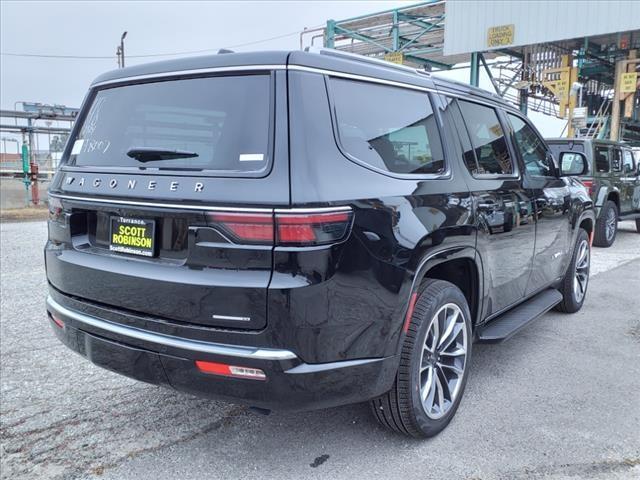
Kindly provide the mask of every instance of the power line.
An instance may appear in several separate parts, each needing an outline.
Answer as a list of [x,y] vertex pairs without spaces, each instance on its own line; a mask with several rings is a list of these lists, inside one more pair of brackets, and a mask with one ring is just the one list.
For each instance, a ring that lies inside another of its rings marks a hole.
[[[0,55],[5,56],[22,57],[45,58],[76,59],[113,59],[115,56],[95,56],[73,55],[63,55],[26,53],[0,52]],[[127,55],[127,58],[144,58],[170,56],[177,56],[194,54],[219,51],[219,47],[206,49],[166,53],[145,54],[133,55]],[[249,42],[223,47],[228,49],[244,47],[279,39],[286,38],[295,35],[299,35],[303,31],[297,31],[289,33]],[[308,30],[314,29],[319,27],[313,27]]]

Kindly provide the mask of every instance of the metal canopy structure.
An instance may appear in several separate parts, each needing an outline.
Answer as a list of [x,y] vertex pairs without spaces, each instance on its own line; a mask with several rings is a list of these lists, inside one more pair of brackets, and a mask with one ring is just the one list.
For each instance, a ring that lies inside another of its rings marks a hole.
[[[2,141],[2,147],[0,151],[0,175],[12,175],[27,174],[26,168],[33,164],[38,164],[40,173],[51,174],[55,169],[59,155],[79,112],[78,108],[71,108],[61,105],[49,105],[38,103],[21,102],[24,110],[0,110],[0,134]],[[8,154],[6,141],[16,143],[16,153]],[[28,162],[23,162],[20,144],[25,148],[28,158]],[[47,147],[43,149],[40,148],[41,141]]]
[[443,56],[445,21],[445,0],[437,0],[338,21],[329,20],[324,31],[324,46],[368,56],[391,59],[396,59],[397,63],[403,63],[417,67],[428,65],[441,69],[448,69],[458,63],[469,62],[470,54],[451,55],[447,57]]

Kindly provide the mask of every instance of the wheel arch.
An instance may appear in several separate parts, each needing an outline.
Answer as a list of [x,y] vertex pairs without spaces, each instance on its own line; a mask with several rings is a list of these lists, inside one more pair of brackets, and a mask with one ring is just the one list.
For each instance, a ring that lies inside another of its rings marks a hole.
[[591,237],[594,231],[594,227],[595,227],[593,218],[589,216],[590,217],[583,217],[580,219],[580,223],[578,224],[578,228],[585,229],[588,234],[591,239]]
[[613,189],[608,192],[607,199],[614,202],[618,210],[619,213],[620,211],[620,195],[618,190],[617,189]]
[[406,300],[407,307],[405,316],[409,308],[413,294],[417,291],[424,280],[429,279],[438,279],[447,281],[459,287],[466,299],[471,313],[474,326],[480,321],[483,291],[483,269],[480,256],[474,247],[458,247],[436,252],[423,257],[416,270],[409,296]]

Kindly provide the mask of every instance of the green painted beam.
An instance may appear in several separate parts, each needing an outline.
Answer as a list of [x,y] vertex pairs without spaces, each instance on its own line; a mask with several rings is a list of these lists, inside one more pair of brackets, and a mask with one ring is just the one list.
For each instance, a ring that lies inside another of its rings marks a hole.
[[483,54],[479,52],[478,56],[495,90],[497,94],[501,96],[500,91],[500,90],[486,61]]
[[372,38],[361,34],[357,32],[347,29],[336,24],[334,24],[334,32],[365,42],[378,46],[386,52],[390,52],[394,50],[392,50],[379,43]]
[[471,55],[470,76],[470,80],[469,83],[473,86],[479,86],[479,56],[478,52],[473,52]]
[[[404,14],[400,13],[398,19],[406,21],[415,25],[430,29],[437,28],[444,28],[444,26],[437,23],[427,22],[429,21],[422,20],[418,17]],[[444,15],[442,15],[438,17],[437,16],[436,20],[440,21],[444,19]]]
[[393,14],[392,39],[392,48],[395,53],[400,49],[400,31],[398,23],[399,19],[398,11],[394,9]]
[[419,48],[407,50],[408,51],[400,50],[402,51],[408,55],[415,55],[413,56],[437,52],[441,52],[442,50],[441,48],[437,47],[431,47],[427,48],[423,48],[419,49]]
[[[402,45],[401,49],[403,50],[404,49],[408,46],[420,39],[422,36],[431,31],[441,28],[441,27],[437,25],[433,25],[432,27],[426,28],[422,31],[420,32],[410,40],[406,43]],[[400,38],[404,39],[407,37],[402,37]]]
[[335,20],[328,20],[326,28],[325,33],[324,45],[328,48],[335,48]]

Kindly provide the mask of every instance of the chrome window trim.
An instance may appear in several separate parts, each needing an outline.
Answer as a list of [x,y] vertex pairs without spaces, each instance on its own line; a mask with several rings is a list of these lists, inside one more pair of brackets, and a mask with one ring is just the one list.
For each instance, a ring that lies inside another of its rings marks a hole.
[[[351,161],[362,167],[394,179],[418,181],[427,180],[447,180],[452,178],[452,169],[446,153],[446,144],[445,139],[442,134],[442,127],[439,119],[437,123],[438,135],[438,139],[441,145],[443,156],[443,160],[445,167],[442,172],[432,173],[405,173],[393,172],[389,170],[384,170],[354,156],[343,147],[338,126],[336,109],[331,86],[326,76],[325,79],[325,86],[331,108],[330,114],[332,122],[332,128],[337,147],[342,154]],[[419,89],[420,92],[426,94],[426,98],[433,111],[434,116],[438,116],[438,110],[439,106],[435,104],[434,97],[430,94],[434,90],[425,90]],[[363,77],[358,81],[363,81],[371,83],[380,83],[367,80],[368,77]],[[400,88],[405,88],[401,85],[391,85]],[[353,78],[347,77],[343,77],[350,80]],[[331,76],[339,76],[337,75],[325,74]]]
[[521,114],[521,112],[511,105],[507,103],[503,103],[498,101],[493,102],[489,100],[486,100],[481,97],[471,94],[467,95],[454,93],[446,90],[438,90],[438,94],[445,97],[449,97],[470,102],[479,104],[488,107],[494,108],[499,108],[503,109],[506,113],[514,113]]
[[421,86],[409,83],[383,79],[364,75],[354,74],[339,71],[299,65],[292,65],[287,66],[289,70],[315,73],[354,80],[364,81],[374,83],[427,92],[438,93],[437,89],[430,87]]
[[141,206],[161,208],[182,209],[204,211],[238,212],[243,213],[272,213],[291,214],[324,213],[350,211],[353,209],[349,206],[323,207],[314,208],[312,207],[294,208],[278,208],[240,207],[228,207],[185,204],[166,203],[146,201],[115,199],[53,193],[50,192],[48,196],[64,200],[81,201],[91,203],[97,203],[112,204],[130,206]]
[[113,84],[150,80],[169,78],[174,77],[195,75],[230,72],[254,71],[267,70],[282,70],[287,68],[287,65],[277,64],[266,64],[262,65],[247,65],[233,66],[215,67],[196,69],[162,72],[149,74],[131,76],[108,80],[92,84],[90,88],[95,88]]
[[82,324],[115,334],[154,344],[197,352],[224,356],[272,361],[292,360],[297,359],[296,355],[288,350],[255,347],[213,343],[181,338],[139,329],[114,323],[68,309],[49,296],[46,301],[48,310],[52,311]]

